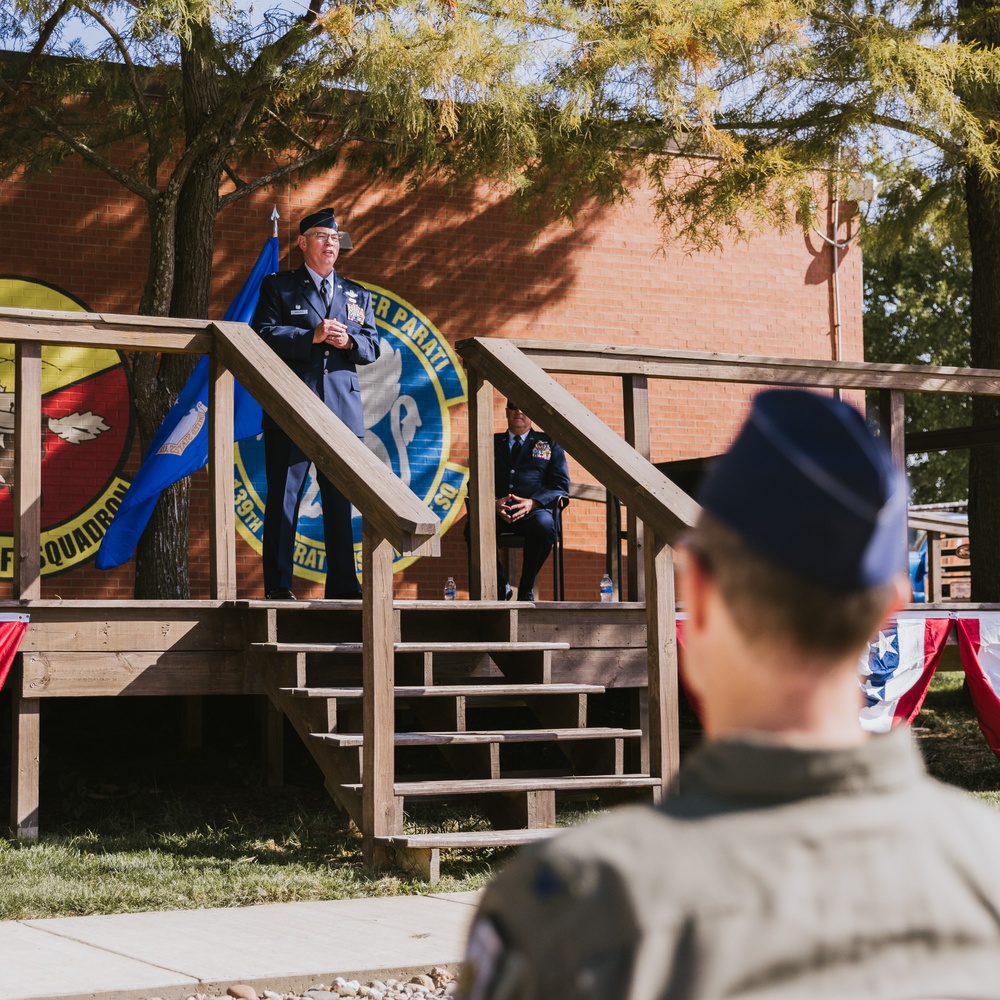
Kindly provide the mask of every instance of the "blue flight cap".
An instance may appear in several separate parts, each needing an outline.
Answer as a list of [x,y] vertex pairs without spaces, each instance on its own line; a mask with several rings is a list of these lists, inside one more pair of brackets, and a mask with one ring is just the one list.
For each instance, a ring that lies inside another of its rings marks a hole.
[[847,594],[885,583],[907,568],[907,482],[883,444],[870,433],[857,409],[834,398],[800,390],[768,390],[756,395],[748,418],[727,453],[719,459],[702,484],[698,498],[703,507],[730,528],[769,562],[827,590]]
[[327,207],[310,214],[303,218],[300,222],[300,235],[304,235],[309,230],[317,227],[331,229],[341,233],[341,249],[352,250],[353,246],[349,234],[345,231],[340,231],[335,218],[335,210],[331,207]]

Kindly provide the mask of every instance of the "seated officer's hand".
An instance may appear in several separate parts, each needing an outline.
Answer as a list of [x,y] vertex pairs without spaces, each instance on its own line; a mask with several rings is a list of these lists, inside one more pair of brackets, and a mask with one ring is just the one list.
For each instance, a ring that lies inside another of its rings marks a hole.
[[495,504],[496,515],[508,523],[512,523],[512,519],[509,508],[509,504],[514,501],[513,495],[509,494],[506,496],[496,499]]
[[506,498],[499,502],[503,504],[500,515],[507,523],[513,523],[528,515],[541,506],[537,502],[531,499],[518,497],[510,493]]

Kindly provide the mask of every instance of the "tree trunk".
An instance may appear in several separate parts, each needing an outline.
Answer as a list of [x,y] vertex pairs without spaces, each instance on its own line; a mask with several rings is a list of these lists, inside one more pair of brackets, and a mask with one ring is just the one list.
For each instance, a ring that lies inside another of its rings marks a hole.
[[[147,284],[151,300],[164,310],[160,313],[180,318],[207,318],[210,296],[215,224],[221,167],[208,156],[188,176],[168,223],[160,218],[151,229],[164,235],[151,246],[150,275]],[[188,554],[190,482],[186,478],[164,491],[137,546],[134,596],[138,599],[186,599],[190,597]],[[137,356],[133,366],[137,421],[143,454],[198,363],[196,356],[180,354],[153,355]],[[162,296],[168,289],[167,309],[162,307]]]
[[[978,168],[972,167],[966,171],[966,196],[972,265],[971,310],[971,362],[974,367],[1000,369],[1000,182],[986,178]],[[969,529],[971,545],[972,600],[979,602],[1000,602],[1000,445],[971,449],[969,472]],[[977,396],[972,401],[973,426],[1000,425],[1000,398]]]
[[[990,177],[973,163],[964,172],[972,271],[970,306],[970,354],[973,367],[1000,369],[1000,180]],[[969,530],[971,550],[972,598],[976,602],[1000,602],[1000,446],[971,449],[969,472]],[[988,49],[1000,48],[1000,21],[991,0],[958,0],[959,34],[963,41]],[[977,107],[983,120],[996,121],[1000,110],[1000,91],[989,83],[970,81],[961,97],[968,105]],[[972,397],[973,427],[1000,424],[1000,400],[995,397]]]
[[170,315],[175,317],[196,318],[208,318],[213,267],[216,215],[218,207],[221,166],[213,157],[197,165],[185,183],[178,208],[173,292],[170,304]]
[[[171,229],[169,315],[178,318],[207,318],[210,298],[215,226],[222,164],[215,149],[209,149],[188,175],[179,195]],[[137,547],[134,596],[138,599],[190,599],[190,579],[188,559],[190,510],[190,481],[186,477],[163,492]],[[193,371],[198,359],[191,355],[163,355],[154,375],[146,373],[146,387],[151,393],[138,404],[145,411],[139,421],[143,453]],[[182,70],[185,81],[185,129],[187,142],[194,141],[203,122],[218,99],[209,63],[186,46],[182,51]],[[207,44],[211,39],[202,29],[196,35]]]
[[[137,546],[134,596],[139,599],[182,599],[190,596],[187,562],[187,519],[188,483],[185,481],[165,490]],[[133,393],[141,451],[145,454],[154,435],[174,402],[190,371],[191,363],[181,354],[162,355],[151,352],[136,352],[132,357]],[[150,253],[146,284],[140,304],[140,314],[165,316],[169,314],[175,278],[176,204],[167,194],[149,206],[150,232]],[[183,522],[178,520],[178,512],[184,510]]]

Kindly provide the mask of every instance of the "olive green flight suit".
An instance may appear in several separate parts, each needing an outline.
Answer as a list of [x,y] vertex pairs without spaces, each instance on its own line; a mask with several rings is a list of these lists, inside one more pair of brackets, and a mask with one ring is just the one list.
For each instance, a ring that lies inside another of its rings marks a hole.
[[1000,812],[928,777],[908,730],[902,728],[852,749],[833,751],[800,750],[754,740],[709,743],[692,755],[681,770],[678,792],[658,808],[627,807],[522,851],[486,890],[469,942],[459,995],[466,1000],[646,1000],[924,998],[1000,998]]

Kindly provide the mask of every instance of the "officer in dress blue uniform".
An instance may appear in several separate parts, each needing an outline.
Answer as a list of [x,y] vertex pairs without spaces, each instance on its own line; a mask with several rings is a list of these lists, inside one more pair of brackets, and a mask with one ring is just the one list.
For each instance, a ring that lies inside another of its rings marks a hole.
[[[356,366],[372,363],[380,354],[370,291],[333,271],[341,248],[353,249],[348,233],[339,231],[333,208],[324,208],[301,219],[298,243],[305,261],[297,270],[276,273],[265,278],[251,326],[328,407],[362,440],[365,432],[362,403]],[[265,597],[274,600],[294,600],[292,589],[295,536],[299,505],[310,461],[267,413],[263,416],[267,494],[263,532],[263,568]],[[322,503],[327,566],[325,598],[354,599],[361,597],[355,566],[350,503],[324,475],[317,474]]]
[[[532,428],[530,418],[508,399],[506,407],[508,429],[494,436],[495,490],[498,534],[512,532],[524,538],[524,548],[518,595],[520,600],[533,600],[534,580],[551,551],[556,537],[555,504],[568,495],[569,475],[564,450],[547,435]],[[498,594],[501,598],[513,596],[498,561]]]

